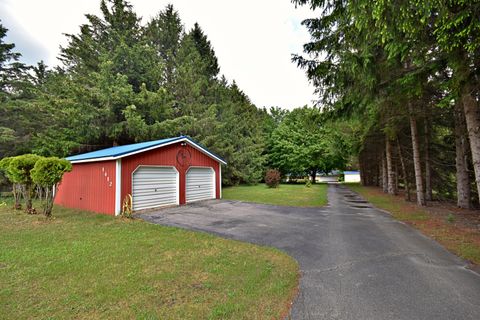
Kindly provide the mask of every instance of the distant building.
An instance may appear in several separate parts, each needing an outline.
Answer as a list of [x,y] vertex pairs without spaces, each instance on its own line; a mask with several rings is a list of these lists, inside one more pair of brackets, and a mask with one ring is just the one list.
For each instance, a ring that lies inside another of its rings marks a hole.
[[337,175],[331,175],[325,176],[326,175],[322,176],[316,176],[316,182],[324,183],[333,182],[338,182],[339,176]]
[[359,171],[344,171],[344,179],[345,183],[353,183],[360,182],[361,180]]
[[316,182],[325,183],[333,182],[337,182],[339,181],[340,171],[336,170],[334,170],[326,174],[322,172],[317,172],[316,178]]

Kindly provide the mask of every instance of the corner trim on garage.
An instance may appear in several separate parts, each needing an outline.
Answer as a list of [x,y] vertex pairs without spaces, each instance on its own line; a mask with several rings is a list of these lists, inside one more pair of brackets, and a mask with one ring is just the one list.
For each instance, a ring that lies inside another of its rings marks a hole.
[[122,202],[121,195],[121,171],[122,173],[121,166],[121,159],[117,159],[116,161],[115,178],[115,215],[117,216],[121,214],[121,200]]

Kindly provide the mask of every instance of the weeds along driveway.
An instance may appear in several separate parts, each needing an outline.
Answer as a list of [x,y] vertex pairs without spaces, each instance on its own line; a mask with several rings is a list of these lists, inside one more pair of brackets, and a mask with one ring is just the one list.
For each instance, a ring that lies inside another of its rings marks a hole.
[[393,219],[387,214],[372,207],[352,191],[338,185],[329,185],[329,206],[321,208],[304,208],[272,206],[231,201],[209,201],[187,206],[160,210],[153,213],[141,215],[143,219],[155,223],[208,232],[228,238],[279,248],[297,259],[301,268],[300,290],[291,311],[291,319],[480,319],[480,275],[468,269],[466,262],[451,254],[435,242],[406,225]]

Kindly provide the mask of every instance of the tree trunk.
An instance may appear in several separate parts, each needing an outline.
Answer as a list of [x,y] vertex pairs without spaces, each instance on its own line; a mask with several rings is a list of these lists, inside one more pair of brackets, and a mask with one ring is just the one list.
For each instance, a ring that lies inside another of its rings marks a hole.
[[410,189],[409,180],[407,174],[406,166],[405,163],[400,143],[397,137],[397,144],[398,152],[400,160],[402,172],[403,180],[404,180],[405,194],[405,198],[407,201],[411,201]]
[[425,206],[427,204],[425,203],[424,190],[422,172],[420,156],[420,149],[418,132],[417,123],[411,104],[409,105],[410,117],[410,123],[412,144],[413,154],[413,158],[415,175],[416,189],[417,200],[417,204],[421,206]]
[[46,217],[51,217],[51,214],[53,207],[54,191],[55,185],[50,187],[45,187],[45,201],[44,212],[43,212]]
[[388,193],[388,174],[386,160],[385,154],[386,153],[382,152],[382,185],[383,191],[384,193]]
[[428,117],[428,113],[429,111],[427,107],[426,109],[427,115],[425,118],[425,141],[424,139],[425,147],[425,200],[427,201],[431,201],[432,199],[432,195],[431,174],[430,150],[430,138],[431,130],[430,118]]
[[476,184],[478,193],[480,194],[480,109],[474,96],[473,95],[473,86],[468,82],[463,85],[461,92],[461,101],[463,105],[466,122],[467,130],[470,143],[470,147],[475,175]]
[[457,101],[454,108],[455,130],[456,163],[457,197],[457,206],[461,208],[471,209],[471,193],[469,176],[468,171],[468,141],[466,133],[467,133],[462,103]]
[[395,170],[395,189],[397,192],[398,195],[399,186],[399,182],[398,165],[398,161],[395,161],[395,165],[394,168],[395,166],[394,172]]
[[20,201],[21,197],[21,188],[18,183],[13,183],[12,194],[13,192],[14,202],[14,210],[19,210],[21,209],[21,205]]
[[395,173],[393,163],[392,152],[392,148],[390,139],[386,136],[386,154],[387,174],[388,178],[387,179],[387,190],[388,194],[396,195],[397,191],[395,185]]
[[28,213],[32,213],[33,206],[32,203],[32,187],[33,186],[28,185],[24,186],[24,192],[25,204],[26,206],[25,211]]
[[315,169],[313,170],[311,170],[312,185],[313,184],[317,183],[316,182],[316,176],[317,170]]
[[378,187],[382,187],[383,171],[382,164],[382,160],[380,159],[376,162],[378,162],[378,164],[375,171],[376,171],[376,178],[375,185]]

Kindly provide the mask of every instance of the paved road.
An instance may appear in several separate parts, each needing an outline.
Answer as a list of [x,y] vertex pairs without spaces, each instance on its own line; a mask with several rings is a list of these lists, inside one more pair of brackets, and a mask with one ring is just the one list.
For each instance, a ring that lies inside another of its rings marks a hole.
[[213,233],[226,237],[279,248],[285,251],[299,261],[302,275],[299,295],[294,303],[291,314],[291,319],[382,319],[433,319],[480,319],[480,275],[468,269],[464,261],[449,253],[435,242],[425,237],[403,223],[397,222],[381,211],[373,208],[354,193],[339,185],[329,185],[329,206],[322,208],[294,208],[254,204],[231,201],[209,201],[188,206],[162,210],[141,216],[146,220],[156,223],[176,226]]

